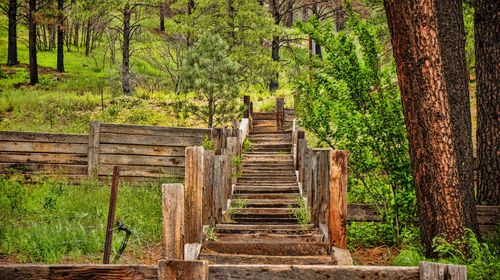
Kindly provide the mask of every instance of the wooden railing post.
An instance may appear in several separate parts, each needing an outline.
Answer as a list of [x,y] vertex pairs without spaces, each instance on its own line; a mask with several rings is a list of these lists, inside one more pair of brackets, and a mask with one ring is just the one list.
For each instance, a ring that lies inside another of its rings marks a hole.
[[329,160],[330,149],[314,149],[314,151],[317,156],[317,168],[318,172],[317,177],[316,199],[314,202],[314,207],[312,212],[315,224],[315,225],[319,226],[320,223],[326,224],[326,220],[328,207],[329,191],[329,168],[330,158]]
[[90,124],[89,134],[88,155],[88,177],[98,178],[99,160],[99,154],[100,148],[99,150],[100,136],[100,122],[96,121],[92,121]]
[[214,151],[215,155],[220,155],[224,146],[223,141],[224,143],[224,129],[222,128],[212,128],[211,131],[211,138],[214,144]]
[[204,149],[201,147],[187,147],[185,153],[185,183],[186,187],[185,202],[185,243],[200,243],[202,239],[202,228],[203,224],[202,220],[203,216],[203,192],[204,166],[203,162],[204,156]]
[[330,245],[343,249],[347,249],[347,189],[348,167],[348,152],[346,151],[331,150],[329,158],[329,199],[328,222],[328,233],[330,240]]
[[246,95],[244,97],[244,105],[243,118],[249,118],[250,114],[250,105],[251,101],[250,100],[250,96]]
[[203,186],[203,225],[215,225],[214,215],[215,215],[213,184],[214,180],[213,173],[214,175],[214,158],[215,156],[213,151],[204,151],[204,167],[203,171],[204,175]]
[[222,223],[222,216],[223,206],[225,202],[224,199],[224,161],[225,155],[214,156],[213,175],[213,189],[214,211],[214,217],[215,223]]
[[302,130],[298,130],[297,132],[296,151],[295,150],[296,156],[296,170],[300,170],[301,159],[300,150],[301,149],[300,145],[303,145],[300,143],[306,143],[304,142],[300,142],[300,140],[304,140],[305,136],[305,132]]
[[162,205],[163,227],[163,236],[164,256],[166,259],[177,260],[182,260],[184,257],[184,242],[183,238],[184,234],[184,186],[181,184],[164,184],[162,187]]
[[209,271],[208,262],[206,261],[187,261],[165,260],[161,260],[158,265],[158,280],[207,280]]
[[276,98],[276,120],[277,128],[275,128],[279,131],[282,131],[284,128],[284,98]]

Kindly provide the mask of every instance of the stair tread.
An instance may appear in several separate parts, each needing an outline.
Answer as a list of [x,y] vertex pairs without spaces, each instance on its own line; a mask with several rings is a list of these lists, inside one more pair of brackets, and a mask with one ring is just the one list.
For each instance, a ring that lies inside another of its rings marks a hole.
[[266,242],[251,242],[247,241],[235,242],[207,241],[203,244],[203,249],[201,250],[217,253],[243,255],[259,255],[282,256],[298,256],[321,255],[328,255],[328,244],[321,242],[304,242],[286,243],[274,241]]
[[330,265],[335,263],[334,259],[330,256],[323,255],[313,256],[273,256],[251,255],[244,255],[222,254],[209,254],[203,253],[199,256],[201,260],[207,260],[211,265],[214,264],[273,264],[280,265],[284,264],[295,265]]

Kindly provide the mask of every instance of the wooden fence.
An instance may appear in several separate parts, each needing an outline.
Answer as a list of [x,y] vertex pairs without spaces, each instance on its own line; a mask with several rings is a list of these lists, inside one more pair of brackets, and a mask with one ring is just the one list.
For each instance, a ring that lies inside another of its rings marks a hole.
[[[136,182],[184,176],[185,157],[184,153],[187,146],[202,145],[205,138],[224,137],[223,129],[199,129],[111,124],[92,122],[90,126],[89,134],[84,135],[35,133],[17,132],[0,132],[0,174],[17,173],[29,175],[39,174],[50,175],[60,175],[71,178],[82,178],[88,176],[102,179],[111,176],[113,166],[120,166],[122,179]],[[223,141],[217,138],[219,144]]]
[[49,280],[70,279],[74,280],[93,279],[151,280],[218,280],[237,279],[242,280],[265,279],[348,279],[355,280],[362,279],[413,280],[466,280],[466,266],[422,262],[418,267],[365,266],[294,265],[210,265],[205,261],[161,260],[158,265],[95,265],[91,264],[81,265],[0,265],[0,280],[7,280],[21,279],[26,280]]

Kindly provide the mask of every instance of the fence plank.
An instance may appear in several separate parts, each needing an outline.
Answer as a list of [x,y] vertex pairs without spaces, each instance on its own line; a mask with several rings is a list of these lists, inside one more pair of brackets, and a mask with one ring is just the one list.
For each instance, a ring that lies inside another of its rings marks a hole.
[[87,155],[83,154],[65,154],[43,153],[27,153],[5,152],[0,152],[0,162],[7,163],[36,163],[59,164],[87,164]]
[[202,145],[204,138],[202,137],[187,137],[167,136],[145,135],[116,134],[108,133],[101,133],[101,143],[116,144],[139,144],[146,145],[169,146],[180,146],[184,147],[196,145]]
[[164,258],[171,259],[182,260],[184,257],[184,242],[183,238],[184,228],[184,186],[181,184],[164,184],[162,187],[162,202],[163,234]]
[[55,143],[33,142],[5,141],[0,141],[0,151],[15,152],[22,152],[45,153],[56,153],[87,154],[87,145],[79,143]]
[[0,163],[0,174],[22,173],[23,174],[66,174],[83,175],[87,175],[87,165],[83,164],[56,164],[34,163]]
[[466,266],[434,263],[425,262],[421,262],[419,265],[420,276],[420,280],[467,280],[467,275]]
[[185,165],[185,157],[176,157],[156,156],[134,155],[117,155],[107,154],[105,155],[100,155],[100,164],[119,165],[136,165],[151,166],[174,167],[181,167]]
[[185,243],[200,243],[202,239],[202,234],[203,192],[204,166],[203,162],[204,158],[203,154],[205,150],[201,147],[187,147],[186,152],[185,183],[186,187],[185,204]]
[[285,119],[284,110],[284,98],[276,98],[276,129],[279,131],[283,130],[284,126],[284,117]]
[[204,138],[205,136],[210,134],[210,129],[194,128],[172,127],[155,126],[137,125],[115,124],[101,123],[101,132],[105,133],[124,134],[146,135],[167,136],[189,137],[193,137]]
[[158,280],[208,280],[208,262],[204,261],[183,261],[167,260],[163,260],[159,262],[158,269]]
[[8,141],[31,142],[58,143],[73,143],[88,144],[88,135],[76,134],[54,134],[44,133],[22,132],[0,131],[0,141]]
[[347,249],[347,187],[348,165],[348,152],[346,151],[330,150],[329,183],[329,193],[330,191],[329,199],[328,234],[330,238],[330,245],[343,249]]
[[185,157],[185,147],[177,147],[161,146],[143,145],[139,144],[135,145],[127,144],[122,144],[118,145],[114,144],[104,144],[100,143],[100,154],[109,154],[132,155],[139,155],[162,156],[176,156]]

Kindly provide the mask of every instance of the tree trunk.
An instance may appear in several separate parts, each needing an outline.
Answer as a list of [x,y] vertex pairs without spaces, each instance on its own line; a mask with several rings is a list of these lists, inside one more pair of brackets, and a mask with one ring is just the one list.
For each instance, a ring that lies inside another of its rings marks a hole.
[[64,0],[58,0],[58,19],[57,40],[57,71],[62,73],[63,71],[64,73],[64,38],[65,34],[64,25]]
[[[272,42],[272,57],[273,61],[279,62],[280,60],[280,53],[279,55],[280,49],[280,39],[278,36],[274,36]],[[275,72],[274,77],[271,77],[270,83],[269,86],[270,91],[274,91],[278,89],[279,87],[279,73]]]
[[294,19],[293,10],[293,6],[295,1],[293,0],[286,0],[287,2],[286,7],[287,5],[287,10],[285,18],[285,23],[286,27],[291,28],[293,24]]
[[229,35],[229,44],[230,48],[233,48],[236,44],[236,39],[237,41],[235,29],[236,28],[235,24],[235,20],[236,12],[234,5],[234,0],[227,0],[227,11],[228,15]]
[[499,96],[500,88],[500,72],[499,68],[500,62],[500,18],[498,14],[500,11],[500,2],[495,0],[476,0],[475,7],[475,34],[477,89],[477,101],[478,123],[477,135],[478,149],[478,188],[477,199],[480,204],[493,205],[500,205],[500,158],[498,154],[500,139],[500,124],[498,120],[498,112],[500,112],[500,100]]
[[[194,0],[188,0],[187,6],[188,10],[188,15],[191,15],[193,12],[195,8],[196,4]],[[189,30],[187,34],[186,41],[187,47],[191,47],[193,43],[192,35],[190,31]]]
[[73,43],[78,49],[79,47],[79,35],[80,29],[80,25],[77,21],[77,23],[75,23],[74,30],[74,43]]
[[465,227],[470,228],[479,235],[472,185],[472,156],[471,125],[465,56],[465,37],[460,0],[451,1],[423,0],[408,1],[384,0],[392,40],[405,119],[410,145],[410,151],[418,202],[421,237],[428,256],[432,255],[432,239],[441,234],[450,242],[463,237]]
[[37,30],[35,14],[36,12],[36,0],[29,0],[28,7],[28,17],[29,39],[29,64],[30,80],[30,84],[33,85],[37,84],[39,80],[38,76],[37,55]]
[[209,109],[208,115],[209,113],[208,120],[208,128],[213,128],[214,116],[214,110],[213,93],[211,93],[209,98],[208,101],[208,111]]
[[131,12],[130,4],[126,4],[123,11],[123,31],[122,66],[122,87],[124,95],[131,95],[132,91],[130,85],[130,46],[131,32],[130,28]]
[[160,4],[160,31],[165,31],[165,19],[166,9],[166,5],[167,4],[164,3]]
[[17,52],[17,6],[18,8],[17,0],[10,0],[8,10],[8,57],[7,66],[13,66],[19,64]]
[[338,32],[342,31],[345,27],[345,13],[346,13],[343,7],[343,0],[336,0],[335,16],[335,20],[336,30]]
[[86,28],[85,45],[85,56],[89,56],[90,52],[90,48],[91,34],[91,22],[90,18],[87,22]]

